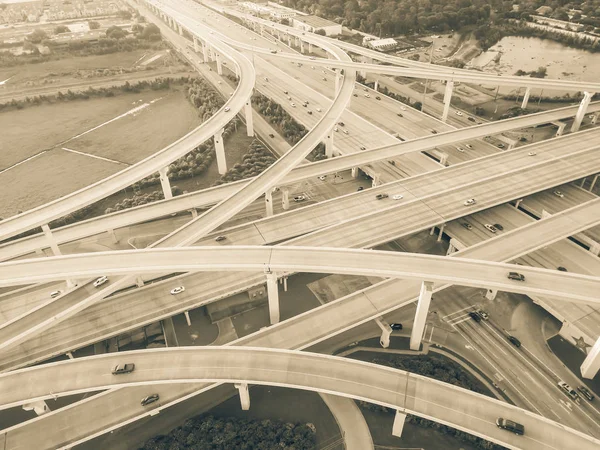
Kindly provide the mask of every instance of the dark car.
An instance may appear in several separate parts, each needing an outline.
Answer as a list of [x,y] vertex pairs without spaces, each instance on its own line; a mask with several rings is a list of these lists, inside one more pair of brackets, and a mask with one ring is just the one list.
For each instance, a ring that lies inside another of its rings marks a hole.
[[390,325],[391,329],[396,331],[404,329],[401,323],[391,323]]
[[354,97],[358,97],[358,94],[354,93],[353,95]]
[[216,242],[218,242],[222,241],[226,239],[226,237],[221,235],[222,236],[217,236],[215,239]]
[[381,97],[380,96],[376,96],[376,100],[381,100]]
[[114,367],[111,374],[116,375],[125,374],[133,372],[135,368],[135,364],[133,363],[129,363],[125,364],[120,364]]
[[376,195],[376,199],[379,200],[384,199],[389,197],[388,194],[384,193],[380,194],[378,194]]
[[357,191],[361,191],[365,189],[364,188],[363,186],[359,186],[357,190]]
[[271,138],[275,138],[275,135],[271,133],[270,135],[269,133],[269,137]]
[[472,122],[475,122],[475,119],[472,117],[468,117],[468,120]]
[[561,266],[558,266],[557,269],[559,271],[566,272],[568,271],[565,267]]
[[468,313],[468,314],[473,320],[477,322],[481,322],[481,318],[480,315],[473,311],[472,311]]
[[507,335],[509,336],[507,337],[510,342],[517,347],[519,347],[521,346],[521,342],[515,337],[511,335]]
[[345,123],[343,122],[338,122],[338,125],[341,126],[345,126]]
[[404,116],[400,113],[397,113],[398,118],[399,117],[403,117]]
[[438,132],[435,130],[431,130],[432,135],[433,134],[437,134]]
[[493,224],[494,227],[499,230],[502,231],[504,230],[503,226],[501,224],[495,223],[497,224]]
[[507,419],[502,418],[498,418],[496,421],[497,426],[502,429],[515,433],[517,435],[524,435],[524,427],[523,425]]
[[144,406],[148,405],[155,402],[159,400],[159,394],[153,394],[143,398],[141,401],[141,405]]
[[594,395],[584,386],[580,386],[576,388],[582,395],[590,401],[591,401],[594,399]]
[[525,281],[525,276],[522,274],[515,272],[510,272],[508,275],[508,279],[516,281]]
[[468,230],[472,230],[472,225],[466,222],[464,222],[460,224],[464,227],[464,228]]

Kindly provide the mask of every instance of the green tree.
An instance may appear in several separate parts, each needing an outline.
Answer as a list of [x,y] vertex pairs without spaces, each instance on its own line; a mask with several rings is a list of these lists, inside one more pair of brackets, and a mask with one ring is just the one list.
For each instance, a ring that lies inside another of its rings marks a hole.
[[100,23],[96,21],[88,21],[88,25],[90,29],[91,30],[95,30],[100,28]]
[[37,29],[27,36],[27,40],[30,42],[35,44],[40,43],[44,40],[48,38],[47,33],[40,29]]
[[67,26],[63,25],[59,25],[54,28],[54,33],[56,34],[60,34],[70,32],[70,30]]

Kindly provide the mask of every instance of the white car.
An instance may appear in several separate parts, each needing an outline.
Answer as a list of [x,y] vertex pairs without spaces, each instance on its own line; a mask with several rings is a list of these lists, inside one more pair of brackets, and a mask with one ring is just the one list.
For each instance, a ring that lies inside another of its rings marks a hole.
[[471,206],[475,204],[476,204],[476,200],[473,198],[467,200],[463,203],[464,205],[465,206]]
[[398,195],[394,195],[393,194],[392,199],[396,200],[400,200],[403,199],[403,195],[397,194]]
[[175,295],[185,291],[185,287],[183,286],[178,286],[170,291],[171,296],[172,295]]
[[94,287],[98,287],[104,284],[108,281],[108,277],[107,276],[103,276],[96,279],[96,280],[93,284]]
[[301,195],[297,196],[296,196],[292,199],[296,202],[300,202],[305,200],[306,199],[305,196]]
[[324,181],[326,179],[326,175],[321,175],[323,176],[319,176],[318,179],[322,181]]
[[367,98],[370,98],[370,94],[366,93],[363,95]]
[[338,132],[338,130],[339,132],[338,127],[334,127],[334,132]]
[[564,193],[561,193],[563,192],[559,190],[555,190],[554,189],[553,194],[556,196],[560,198],[564,198]]
[[401,110],[405,111],[408,109],[404,106],[401,106]]
[[466,152],[465,151],[463,148],[459,147],[457,147],[457,150],[462,153]]
[[318,112],[321,112],[322,111],[321,108],[316,108],[317,113]]
[[316,58],[311,56],[309,59],[311,60],[315,60]]
[[230,110],[230,107],[225,107],[224,111],[227,112],[231,111]]
[[292,102],[290,105],[291,105],[291,107],[295,108],[296,106],[296,104]]
[[528,156],[536,156],[537,153],[534,151],[530,151],[529,153],[528,151]]
[[497,231],[496,227],[490,224],[485,224],[484,227],[488,230],[493,233],[496,233]]
[[344,134],[348,135],[349,134],[348,130],[345,129],[343,130]]
[[53,298],[55,298],[62,294],[62,291],[60,290],[56,290],[58,291],[54,291],[50,293],[50,297]]
[[474,147],[470,144],[465,144],[466,147],[470,149],[471,149]]
[[456,111],[456,115],[461,116],[463,115],[463,113],[459,111]]

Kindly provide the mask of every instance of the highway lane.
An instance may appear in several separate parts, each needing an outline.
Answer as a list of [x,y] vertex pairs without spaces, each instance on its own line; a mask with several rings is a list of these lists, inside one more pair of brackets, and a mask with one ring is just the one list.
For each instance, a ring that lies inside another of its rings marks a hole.
[[[361,247],[388,241],[407,235],[443,222],[523,196],[530,190],[535,191],[566,177],[578,178],[582,170],[593,170],[600,162],[595,156],[595,147],[574,157],[579,163],[570,165],[564,164],[561,155],[570,153],[574,146],[565,146],[554,140],[554,148],[548,151],[547,158],[556,153],[558,158],[534,164],[523,150],[518,149],[469,163],[457,165],[440,171],[445,177],[436,177],[430,174],[398,182],[419,195],[429,196],[441,211],[437,212],[428,205],[429,200],[401,203],[356,219],[351,219],[318,232],[290,241],[286,245]],[[4,366],[12,366],[17,361],[33,361],[49,357],[48,349],[68,345],[64,340],[66,332],[71,348],[78,348],[86,342],[98,341],[105,334],[99,334],[98,330],[119,329],[115,324],[122,322],[111,319],[111,323],[83,332],[87,324],[70,325],[81,331],[82,341],[78,344],[61,324],[55,325],[56,338],[32,339],[3,355]],[[271,242],[281,241],[289,235],[292,224],[307,223],[309,219],[298,220],[299,214],[317,219],[316,226],[322,226],[319,216],[314,214],[315,208],[324,208],[324,214],[329,217],[332,212],[327,206],[328,201],[296,211],[283,214],[277,219],[264,219],[248,226],[251,237],[256,231],[256,224],[266,224],[271,227],[262,227],[257,235],[263,242],[243,242],[226,232],[227,239],[239,244],[245,243],[262,244],[266,238]],[[244,276],[238,274],[228,292],[227,285],[221,284],[223,274],[214,274],[209,277],[200,274],[193,277],[198,280],[204,279],[205,289],[219,294],[217,298],[222,298],[225,294],[243,291],[244,279],[247,287],[263,283],[264,279],[260,275]],[[48,305],[53,314],[63,314],[66,302],[70,300],[70,308],[81,310],[86,303],[85,297],[64,295],[56,306]],[[178,303],[163,311],[161,317],[166,317],[186,309],[182,302],[198,295],[191,290],[181,295]],[[165,288],[160,282],[152,286],[135,290],[134,297],[148,296],[151,290],[156,297],[164,296]],[[122,308],[116,297],[103,302],[93,309],[94,316],[108,317],[108,313],[100,313],[104,307],[112,310]],[[10,325],[23,331],[45,317],[41,314],[41,318],[28,317]],[[372,195],[371,202],[377,203],[372,192],[363,192],[339,198],[359,201],[365,195]],[[467,209],[462,204],[474,191],[481,200]],[[503,156],[506,168],[515,170],[511,176],[501,172],[496,160]],[[473,179],[473,172],[481,175],[476,192],[473,184],[463,184]],[[495,179],[494,183],[484,180],[490,171]],[[506,196],[500,199],[494,196],[494,188]],[[301,234],[297,225],[292,231],[293,235]],[[525,170],[524,164],[531,164],[533,169]],[[189,302],[197,307],[204,301]],[[80,314],[74,321],[88,316]],[[536,177],[541,180],[542,185],[537,185]],[[510,160],[505,157],[510,154],[514,157]],[[447,196],[440,194],[448,190]],[[126,323],[133,318],[127,316]],[[213,244],[213,237],[208,237]],[[207,301],[213,297],[206,296]]]
[[4,220],[0,224],[0,240],[7,239],[15,235],[44,224],[90,204],[124,188],[141,179],[167,166],[205,141],[211,138],[244,107],[246,100],[250,97],[254,84],[254,68],[248,59],[233,49],[215,39],[204,29],[199,26],[194,29],[197,34],[208,41],[221,52],[232,55],[241,74],[238,87],[234,94],[216,114],[197,128],[164,149],[121,171],[87,187],[41,206]]
[[[178,348],[124,352],[117,355],[103,355],[44,365],[0,375],[3,385],[10,387],[0,392],[0,403],[2,407],[69,393],[92,391],[108,387],[149,385],[146,391],[151,392],[153,384],[201,381],[245,382],[252,384],[278,385],[340,395],[346,397],[364,400],[440,422],[511,448],[520,449],[593,449],[600,445],[600,441],[575,430],[495,399],[425,377],[402,371],[350,359],[286,350],[241,347],[201,348]],[[495,422],[497,417],[506,417],[522,423],[527,431],[523,437],[497,428]],[[136,371],[118,378],[110,374],[111,367],[125,360],[136,363]]]
[[[217,272],[230,271],[303,272],[329,273],[448,282],[459,285],[483,288],[496,288],[503,291],[526,294],[547,295],[575,302],[590,303],[600,303],[596,293],[600,290],[600,278],[569,273],[543,270],[513,265],[465,259],[448,260],[445,256],[427,255],[412,253],[319,247],[218,246],[214,247],[149,249],[91,253],[20,261],[0,264],[0,286],[19,285],[23,279],[39,282],[47,282],[63,279],[68,276],[82,278],[96,274],[125,275],[142,273]],[[508,272],[520,272],[526,279],[522,282],[515,282],[507,278]],[[0,342],[4,339],[0,328]]]
[[[282,180],[281,185],[288,185],[323,174],[333,173],[356,166],[366,165],[375,160],[392,159],[398,155],[412,151],[421,151],[443,145],[445,141],[465,141],[504,130],[551,121],[574,114],[576,108],[568,107],[548,112],[540,113],[451,132],[415,140],[418,144],[406,143],[385,147],[380,150],[370,150],[296,168]],[[247,179],[236,182],[165,200],[119,212],[53,230],[53,236],[60,244],[121,227],[125,225],[147,221],[183,210],[212,205],[229,196],[243,185],[248,184]],[[4,260],[25,254],[47,245],[45,236],[41,234],[0,245],[0,260]],[[588,136],[594,140],[594,130],[579,133],[582,139]],[[600,110],[600,102],[590,104],[590,110]],[[556,142],[566,142],[571,140],[564,141],[568,136],[552,140]],[[501,155],[510,155],[504,151]]]
[[[252,334],[236,341],[231,344],[277,348],[304,349],[370,321],[374,318],[388,314],[406,305],[411,305],[420,286],[416,283],[393,280],[383,282]],[[41,425],[36,421],[30,421],[3,431],[9,444],[6,450],[37,448],[53,448],[87,440],[86,435],[100,434],[106,429],[114,429],[123,421],[129,422],[150,413],[133,400],[147,395],[147,389],[133,387],[125,390],[109,391],[59,411],[48,414],[41,418],[45,430],[43,446],[39,441],[39,434],[34,431]],[[505,261],[545,246],[547,242],[554,242],[597,223],[599,202],[592,202],[555,215],[545,220],[532,223],[522,228],[506,233],[503,238],[497,237],[454,255],[464,255],[469,258],[496,261]],[[161,409],[168,407],[172,399],[185,395],[192,396],[195,392],[211,388],[208,384],[190,384],[183,393],[181,387],[158,386],[154,388],[166,401],[160,404]],[[157,318],[156,310],[151,312],[152,301],[165,307],[166,290],[179,281],[173,280],[171,284],[161,289],[162,295],[154,296],[138,296],[138,309],[151,318]],[[121,311],[114,310],[110,317],[115,321],[133,314],[132,310],[124,307],[124,301],[113,302],[113,308],[118,307]],[[86,317],[78,323],[88,326],[90,320],[100,325],[100,320],[106,317],[106,313],[94,317]],[[68,333],[78,335],[83,329],[73,326]],[[99,411],[111,411],[111,414],[98,414]],[[95,306],[82,313],[87,315]],[[47,340],[40,340],[39,345],[45,344]],[[116,404],[129,406],[115,408]],[[72,323],[78,316],[68,320]],[[204,290],[207,283],[201,283]]]

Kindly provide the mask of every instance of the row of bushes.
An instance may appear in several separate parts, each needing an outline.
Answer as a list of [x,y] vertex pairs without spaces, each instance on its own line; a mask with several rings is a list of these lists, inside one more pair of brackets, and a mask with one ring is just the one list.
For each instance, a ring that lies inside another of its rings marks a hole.
[[[296,145],[308,132],[306,128],[295,120],[292,116],[288,114],[282,106],[258,92],[253,95],[252,101],[260,114],[267,118],[270,123],[275,126],[282,135],[286,141],[292,145]],[[310,161],[317,161],[325,158],[325,145],[321,143],[306,157]]]
[[[165,199],[164,198],[163,190],[158,190],[148,193],[134,192],[134,196],[123,199],[121,202],[116,203],[111,209],[110,207],[105,210],[105,214],[109,214],[115,212],[143,205]],[[172,186],[171,191],[173,196],[181,195],[183,192],[178,186]]]
[[[531,95],[528,101],[532,103],[538,102],[563,103],[574,103],[578,102],[582,100],[583,96],[580,92],[571,95],[567,93],[561,96],[545,97]],[[503,99],[511,101],[515,101],[523,98],[523,95],[511,94],[503,95]],[[596,94],[591,98],[596,98],[598,94]]]
[[260,141],[254,140],[249,147],[249,151],[242,157],[242,162],[234,165],[212,185],[215,186],[253,177],[258,175],[261,173],[276,161],[276,159],[269,150],[264,147]]
[[311,450],[316,448],[316,436],[314,424],[302,424],[286,423],[275,420],[256,420],[241,418],[217,418],[210,416],[199,416],[185,421],[183,425],[176,428],[167,435],[157,436],[147,441],[139,450],[182,450],[187,449],[218,450]]
[[[420,101],[412,102],[409,97],[406,97],[391,91],[385,86],[382,86],[378,88],[380,93],[412,107],[420,111],[422,104]],[[356,81],[361,84],[374,89],[375,82],[366,82],[365,78],[358,73],[356,76]]]
[[39,105],[43,103],[50,103],[63,102],[77,100],[87,100],[93,97],[113,97],[122,93],[139,93],[144,90],[164,90],[168,89],[173,85],[180,85],[190,82],[190,77],[170,78],[164,78],[160,77],[153,80],[143,80],[132,84],[127,81],[124,84],[107,87],[96,88],[90,87],[83,91],[73,91],[69,90],[65,93],[60,91],[55,95],[41,95],[30,97],[20,100],[13,99],[4,103],[0,103],[0,112],[15,110],[19,110],[29,106]]

